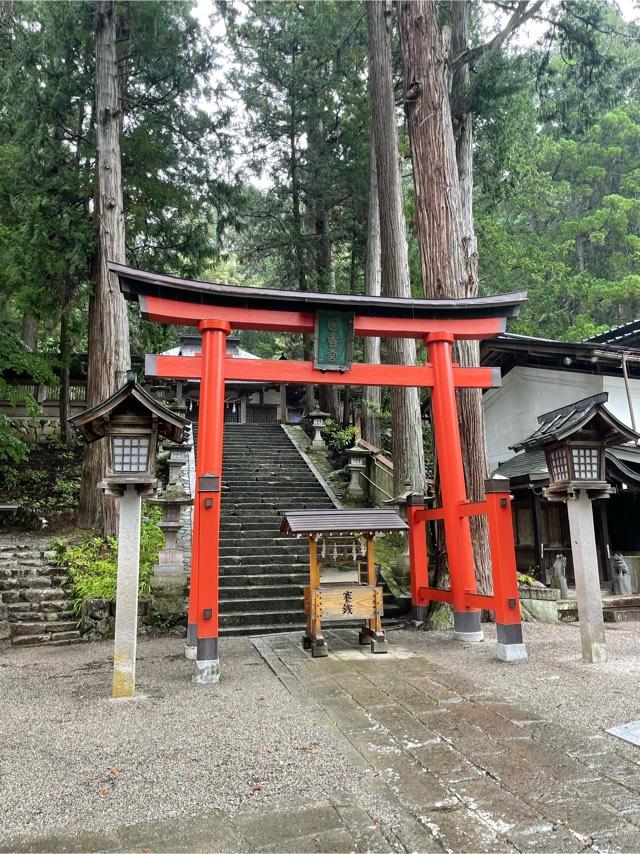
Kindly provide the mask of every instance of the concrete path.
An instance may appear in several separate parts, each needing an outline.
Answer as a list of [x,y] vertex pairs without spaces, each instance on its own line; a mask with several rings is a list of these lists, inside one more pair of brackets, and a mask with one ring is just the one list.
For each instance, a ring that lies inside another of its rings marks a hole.
[[469,852],[498,851],[578,851],[588,847],[600,851],[640,851],[640,765],[614,752],[610,736],[579,737],[537,715],[500,701],[490,691],[480,691],[471,679],[457,675],[392,642],[389,656],[372,656],[366,647],[358,648],[355,631],[327,632],[330,653],[327,659],[311,659],[302,649],[297,635],[256,638],[255,646],[290,692],[333,722],[363,769],[362,787],[371,787],[397,818],[392,831],[405,850]]

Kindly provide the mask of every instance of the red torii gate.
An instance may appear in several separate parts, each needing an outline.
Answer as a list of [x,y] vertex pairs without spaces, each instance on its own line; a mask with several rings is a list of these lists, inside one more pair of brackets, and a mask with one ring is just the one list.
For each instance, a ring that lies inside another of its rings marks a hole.
[[[409,505],[412,605],[420,613],[431,600],[451,602],[454,614],[454,637],[467,641],[481,641],[480,608],[496,612],[498,658],[510,661],[527,657],[522,639],[508,482],[501,488],[492,481],[484,501],[471,503],[467,497],[463,468],[455,388],[488,388],[500,385],[500,369],[454,365],[451,352],[455,339],[486,339],[504,331],[507,317],[516,315],[527,294],[522,292],[483,298],[448,300],[422,300],[324,294],[241,287],[189,280],[148,272],[109,262],[109,270],[118,277],[125,298],[138,301],[145,320],[198,327],[202,335],[202,355],[193,357],[152,355],[146,356],[146,375],[175,379],[200,378],[200,415],[187,645],[196,647],[196,682],[218,682],[218,579],[225,380],[376,386],[432,387],[433,426],[441,476],[442,508],[425,509],[424,496],[412,496]],[[232,328],[313,334],[318,313],[327,311],[351,316],[355,336],[422,338],[428,348],[429,364],[419,366],[355,364],[339,370],[323,370],[306,361],[275,361],[226,357],[226,337]],[[432,519],[443,519],[451,579],[451,590],[429,588],[425,523]],[[493,579],[493,595],[477,595],[469,516],[484,515],[488,517]]]

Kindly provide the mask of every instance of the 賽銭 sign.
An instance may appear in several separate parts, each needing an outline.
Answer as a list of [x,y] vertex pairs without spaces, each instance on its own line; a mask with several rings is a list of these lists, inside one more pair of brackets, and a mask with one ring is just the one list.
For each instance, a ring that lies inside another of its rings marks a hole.
[[317,311],[316,316],[314,358],[314,367],[323,370],[330,370],[345,371],[350,369],[352,364],[354,317],[353,313],[345,312]]

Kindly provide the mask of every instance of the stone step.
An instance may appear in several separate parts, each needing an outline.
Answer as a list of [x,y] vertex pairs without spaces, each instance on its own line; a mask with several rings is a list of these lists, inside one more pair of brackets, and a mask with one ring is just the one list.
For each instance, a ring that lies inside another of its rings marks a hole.
[[296,596],[276,596],[266,597],[262,596],[248,599],[220,599],[220,619],[238,614],[254,616],[259,613],[268,612],[274,613],[293,612],[297,613],[304,612],[304,597],[300,593]]
[[9,606],[15,610],[9,610],[8,616],[10,623],[27,622],[53,622],[57,620],[77,620],[75,613],[69,608],[57,611],[51,610],[16,610],[14,606]]
[[89,642],[89,638],[83,636],[78,632],[69,633],[68,637],[55,636],[55,638],[46,642],[46,646],[65,646],[73,644],[84,643]]
[[226,628],[256,625],[262,624],[266,626],[272,626],[284,624],[293,624],[302,622],[305,618],[302,604],[297,608],[288,608],[280,607],[274,610],[266,611],[256,611],[252,609],[250,612],[244,612],[228,614],[220,614],[219,621],[221,628]]
[[278,632],[287,632],[298,631],[302,633],[306,628],[306,623],[299,620],[288,624],[264,624],[256,623],[237,626],[220,626],[220,636],[249,636],[270,634]]
[[267,554],[272,557],[292,555],[304,555],[308,553],[308,547],[306,543],[292,542],[284,542],[276,539],[272,540],[268,546],[259,544],[254,545],[251,539],[247,537],[247,540],[240,546],[225,545],[220,548],[220,557],[239,557],[256,555],[259,556]]
[[228,603],[238,600],[245,600],[249,591],[257,602],[265,599],[288,598],[297,598],[302,597],[305,584],[308,584],[308,578],[300,576],[300,583],[296,584],[276,583],[269,584],[267,579],[261,576],[260,580],[267,583],[249,585],[246,580],[239,586],[220,586],[220,603]]
[[12,636],[39,635],[47,633],[63,632],[77,629],[78,624],[78,620],[61,621],[23,621],[10,624]]
[[294,574],[309,573],[308,562],[288,562],[284,565],[281,561],[268,564],[261,562],[247,560],[242,562],[234,561],[227,563],[220,563],[220,575],[249,575]]
[[301,565],[308,565],[308,562],[304,561],[302,554],[294,553],[289,554],[285,553],[274,554],[272,553],[255,553],[257,554],[237,555],[227,555],[221,556],[220,563],[221,568],[227,568],[255,566],[255,565],[264,567],[265,569],[269,566],[284,566],[288,569],[293,563],[297,563]]
[[50,636],[46,633],[41,635],[27,635],[12,637],[10,642],[14,646],[31,646],[43,644],[50,640]]
[[259,573],[255,574],[245,573],[239,573],[221,574],[220,579],[221,596],[225,594],[226,589],[241,590],[246,594],[247,588],[257,588],[256,596],[260,595],[259,587],[273,589],[281,587],[286,588],[290,586],[302,587],[309,584],[309,577],[308,566],[299,572],[281,573],[276,572],[269,574]]
[[605,622],[615,622],[640,621],[640,608],[634,607],[619,608],[621,607],[609,608],[605,607],[603,610],[603,617]]

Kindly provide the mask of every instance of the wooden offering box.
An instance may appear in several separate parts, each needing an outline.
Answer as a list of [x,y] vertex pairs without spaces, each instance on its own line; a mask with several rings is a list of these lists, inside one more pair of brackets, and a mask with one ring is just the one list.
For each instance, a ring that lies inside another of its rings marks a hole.
[[[322,633],[322,620],[364,620],[359,639],[361,644],[370,644],[372,653],[383,653],[387,651],[387,643],[381,620],[383,612],[383,591],[376,583],[374,538],[377,533],[409,529],[395,510],[388,509],[364,509],[360,510],[326,510],[282,511],[284,518],[281,528],[283,532],[299,537],[307,536],[309,544],[310,585],[305,588],[305,612],[307,616],[307,629],[303,639],[304,649],[311,649],[312,657],[324,657],[329,652]],[[321,560],[318,555],[318,542],[351,537],[353,542],[353,557],[355,562],[357,540],[365,542],[366,566],[366,583],[355,582],[321,582]]]

